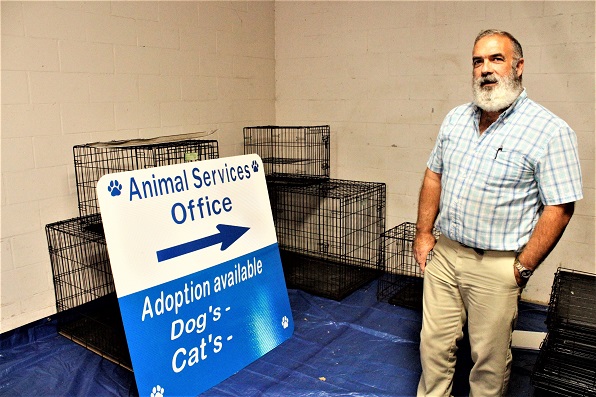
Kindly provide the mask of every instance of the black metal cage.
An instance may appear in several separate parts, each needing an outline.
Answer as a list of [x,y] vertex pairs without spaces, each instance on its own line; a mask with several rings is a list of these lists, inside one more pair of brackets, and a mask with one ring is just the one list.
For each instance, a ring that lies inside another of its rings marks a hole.
[[268,183],[269,193],[287,287],[301,289],[317,295],[339,300],[363,285],[378,277],[381,260],[380,237],[385,225],[386,187],[384,183],[331,179],[318,183]]
[[257,126],[244,128],[244,154],[251,154],[256,153],[261,157],[265,168],[265,173],[269,180],[304,177],[330,178],[330,128],[327,124],[322,126]]
[[574,330],[580,332],[596,332],[596,276],[586,273],[564,269],[559,269],[555,276],[551,291],[547,321],[548,329],[563,329]]
[[219,158],[218,141],[200,139],[202,134],[185,134],[183,135],[122,141],[90,143],[73,147],[76,183],[80,216],[46,225],[46,234],[52,269],[57,311],[59,315],[58,329],[60,334],[126,368],[131,369],[130,359],[118,304],[96,192],[96,184],[103,175],[114,172],[128,171],[202,160]]
[[129,351],[116,293],[110,293],[102,297],[61,313],[58,323],[58,330],[59,334],[105,358],[127,369],[132,371],[132,364]]
[[559,268],[555,276],[552,287],[546,323],[548,330],[547,336],[541,345],[539,355],[533,370],[531,380],[538,393],[542,395],[554,394],[560,396],[596,396],[596,275],[573,270]]
[[53,276],[57,312],[61,312],[81,305],[115,291],[103,228],[96,228],[95,225],[101,225],[101,218],[100,214],[95,214],[52,223],[46,226],[46,234]]
[[183,135],[145,139],[91,143],[73,146],[73,150],[76,184],[80,216],[84,216],[99,213],[100,211],[96,193],[96,184],[103,175],[110,173],[142,169],[194,161],[214,159],[219,157],[218,142],[214,140],[202,140],[200,134],[185,134]]
[[46,234],[52,269],[58,319],[57,325],[59,334],[104,357],[130,370],[132,366],[115,292],[115,287],[109,260],[100,214],[95,214],[61,221],[46,225]]
[[[382,248],[384,255],[382,270],[377,286],[377,300],[418,310],[422,310],[423,275],[414,258],[412,246],[415,237],[416,227],[414,223],[406,222],[384,232],[382,236]],[[436,238],[440,237],[438,232],[435,228],[433,232]],[[432,250],[427,259],[432,259]]]

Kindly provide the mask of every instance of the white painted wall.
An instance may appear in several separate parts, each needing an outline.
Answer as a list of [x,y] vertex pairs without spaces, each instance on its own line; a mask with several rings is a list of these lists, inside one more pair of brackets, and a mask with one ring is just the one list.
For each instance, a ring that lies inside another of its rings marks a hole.
[[276,5],[276,118],[279,125],[304,125],[331,124],[332,178],[387,182],[387,228],[416,219],[417,197],[425,166],[443,118],[451,108],[471,100],[471,53],[475,36],[483,29],[494,28],[510,31],[522,43],[525,57],[524,85],[530,97],[567,121],[577,133],[584,180],[584,199],[577,204],[575,214],[559,245],[530,281],[522,297],[531,301],[548,302],[554,273],[559,266],[595,272],[595,223],[594,14],[594,2],[555,1],[469,2],[447,1],[316,1],[312,2],[278,1]]
[[209,138],[219,140],[220,156],[243,154],[242,126],[274,122],[274,2],[159,2],[155,1],[23,2],[1,1],[2,130],[1,143],[2,164],[1,213],[1,332],[55,313],[53,282],[44,228],[46,224],[78,216],[72,149],[75,144],[116,139],[141,138],[201,131],[218,131]]
[[594,272],[594,251],[594,2],[470,2],[328,1],[279,1],[273,2],[238,1],[178,2],[173,1],[1,2],[1,211],[0,333],[55,313],[52,278],[44,226],[78,215],[71,146],[79,143],[217,130],[211,138],[219,140],[220,156],[242,154],[242,126],[268,124],[289,125],[331,124],[332,136],[332,177],[388,183],[387,227],[415,219],[417,195],[425,163],[445,112],[470,98],[470,55],[473,37],[483,28],[495,27],[511,31],[523,43],[526,59],[524,82],[530,96],[564,118],[578,132],[586,198],[577,205],[576,214],[560,244],[530,283],[523,298],[547,302],[554,271],[560,265]]

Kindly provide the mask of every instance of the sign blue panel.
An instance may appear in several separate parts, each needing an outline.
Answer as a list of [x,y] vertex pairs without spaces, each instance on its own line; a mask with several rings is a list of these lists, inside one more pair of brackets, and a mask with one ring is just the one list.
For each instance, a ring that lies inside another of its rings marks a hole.
[[[289,305],[286,299],[281,306],[275,301],[286,293],[277,245],[272,245],[213,267],[184,277],[119,299],[123,318],[130,319],[126,326],[127,339],[132,357],[137,383],[146,390],[159,386],[165,390],[165,395],[186,395],[188,390],[205,391],[274,348],[291,336],[294,328]],[[150,345],[159,347],[159,352],[146,348]],[[203,374],[207,369],[210,375]]]

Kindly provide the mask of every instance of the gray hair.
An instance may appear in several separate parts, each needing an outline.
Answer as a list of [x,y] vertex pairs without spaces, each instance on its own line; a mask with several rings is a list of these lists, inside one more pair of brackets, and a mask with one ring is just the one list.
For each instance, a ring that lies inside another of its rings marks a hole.
[[523,57],[523,52],[522,47],[518,40],[514,36],[509,33],[505,31],[494,29],[487,29],[480,32],[477,36],[474,42],[474,46],[481,38],[488,36],[497,35],[504,36],[510,39],[513,46],[514,60],[516,61]]

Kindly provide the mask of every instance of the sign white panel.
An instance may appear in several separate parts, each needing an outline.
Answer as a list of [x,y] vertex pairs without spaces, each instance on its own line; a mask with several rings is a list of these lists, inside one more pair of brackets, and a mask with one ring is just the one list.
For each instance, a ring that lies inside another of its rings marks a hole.
[[159,393],[164,397],[178,395],[197,395],[223,380],[288,339],[293,331],[293,322],[281,264],[261,159],[255,154],[104,175],[98,183],[97,189],[113,275],[138,389],[141,396]]

